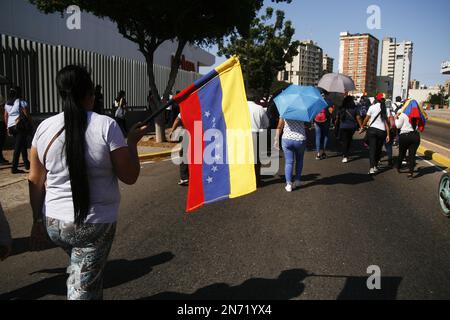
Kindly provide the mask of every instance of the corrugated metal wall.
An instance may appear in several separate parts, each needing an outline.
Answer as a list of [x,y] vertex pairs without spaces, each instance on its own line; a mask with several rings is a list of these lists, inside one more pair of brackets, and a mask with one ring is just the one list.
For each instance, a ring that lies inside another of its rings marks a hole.
[[[7,77],[14,85],[18,85],[22,88],[25,98],[30,104],[32,114],[49,113],[57,113],[62,111],[59,104],[55,81],[57,71],[70,64],[81,64],[90,70],[94,84],[100,84],[103,88],[104,100],[106,109],[111,109],[113,100],[120,90],[126,90],[129,105],[139,107],[146,106],[149,88],[146,68],[146,64],[141,62],[117,57],[106,56],[73,48],[49,45],[5,35],[0,35],[0,74]],[[200,77],[199,74],[180,70],[173,91],[184,89]],[[170,69],[164,66],[154,65],[154,70],[159,92],[162,93],[168,81]],[[7,88],[0,86],[0,94],[6,96]]]

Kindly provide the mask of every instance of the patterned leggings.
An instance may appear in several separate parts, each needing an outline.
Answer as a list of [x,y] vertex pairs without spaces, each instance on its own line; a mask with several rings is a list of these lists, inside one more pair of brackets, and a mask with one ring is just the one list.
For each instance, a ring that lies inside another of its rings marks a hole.
[[77,227],[73,223],[69,223],[55,219],[47,218],[47,231],[52,241],[57,245],[66,251],[70,258],[70,266],[66,269],[69,276],[67,283],[67,300],[99,300],[103,299],[103,282],[104,270],[115,235],[116,223],[112,224],[87,224]]

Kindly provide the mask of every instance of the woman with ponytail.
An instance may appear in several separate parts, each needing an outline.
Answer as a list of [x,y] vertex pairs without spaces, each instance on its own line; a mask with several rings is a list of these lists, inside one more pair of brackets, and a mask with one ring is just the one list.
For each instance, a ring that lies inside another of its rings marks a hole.
[[33,211],[33,225],[31,239],[31,250],[39,250],[49,238],[68,253],[70,260],[67,298],[71,300],[102,299],[103,273],[114,237],[120,202],[120,196],[118,180],[130,185],[136,182],[140,172],[140,166],[137,151],[137,144],[148,128],[139,124],[131,129],[126,142],[118,124],[112,119],[93,112],[95,99],[94,87],[89,74],[82,66],[67,66],[58,73],[56,83],[64,112],[44,121],[37,130],[32,144],[31,155],[31,168],[29,178],[30,200]]
[[[388,115],[384,95],[380,93],[376,98],[376,103],[369,108],[367,115],[363,123],[363,128],[367,128],[367,137],[369,142],[370,164],[370,169],[369,174],[372,175],[378,172],[379,170],[378,166],[382,156],[382,149],[385,142],[389,143],[390,139],[390,130],[388,122]],[[361,134],[365,129],[361,129]]]

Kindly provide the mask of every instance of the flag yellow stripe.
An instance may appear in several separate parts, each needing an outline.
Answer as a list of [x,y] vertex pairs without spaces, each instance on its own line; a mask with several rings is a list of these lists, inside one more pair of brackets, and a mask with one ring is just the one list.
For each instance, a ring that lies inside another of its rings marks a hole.
[[250,193],[256,191],[256,178],[254,168],[254,157],[250,115],[241,68],[239,60],[234,56],[216,69],[219,74],[221,83],[223,98],[222,103],[222,107],[227,130],[227,152],[230,176],[230,198],[236,198]]

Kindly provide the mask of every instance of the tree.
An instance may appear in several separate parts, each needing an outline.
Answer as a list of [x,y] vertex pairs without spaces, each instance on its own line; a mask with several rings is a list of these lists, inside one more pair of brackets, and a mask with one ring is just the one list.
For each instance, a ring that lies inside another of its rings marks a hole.
[[432,105],[437,105],[444,106],[447,101],[446,101],[448,98],[448,96],[446,97],[444,88],[442,88],[439,93],[435,94],[431,94],[430,92],[427,103],[429,103]]
[[[136,43],[146,60],[151,93],[154,106],[160,108],[167,102],[176,80],[181,61],[182,52],[188,43],[199,45],[208,45],[214,43],[219,39],[233,33],[247,34],[252,20],[263,5],[264,0],[185,0],[181,2],[177,0],[166,0],[162,1],[144,0],[125,1],[117,0],[28,0],[44,12],[63,12],[69,5],[77,5],[83,10],[99,17],[106,17],[117,23],[119,31],[124,37]],[[158,91],[153,70],[154,54],[161,44],[170,40],[178,43],[171,66],[171,70],[168,82],[162,94]],[[156,118],[156,133],[158,142],[165,141],[165,131],[163,118]],[[291,0],[271,0],[275,2],[291,2]]]
[[272,86],[276,79],[277,75],[280,71],[285,70],[286,63],[292,62],[294,56],[298,54],[299,41],[292,42],[292,38],[295,32],[291,22],[285,20],[285,16],[284,12],[279,10],[275,12],[275,21],[271,23],[274,16],[274,9],[269,7],[263,15],[254,19],[251,25],[250,31],[247,36],[234,33],[226,39],[219,42],[219,54],[228,57],[232,55],[238,55],[240,59],[242,66],[247,89],[256,93],[263,98],[267,98],[271,93]]

